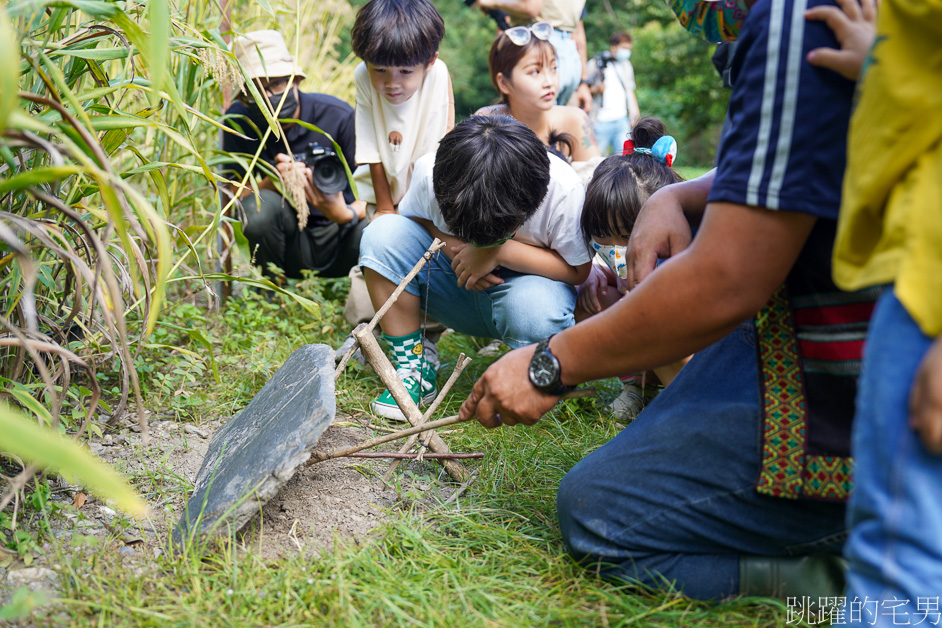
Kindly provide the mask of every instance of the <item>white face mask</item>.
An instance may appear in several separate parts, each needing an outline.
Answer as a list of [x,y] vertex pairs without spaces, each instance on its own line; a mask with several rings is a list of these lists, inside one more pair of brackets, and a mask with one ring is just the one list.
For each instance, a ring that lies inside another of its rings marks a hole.
[[630,49],[621,48],[616,51],[615,58],[618,61],[626,61],[630,59],[632,50]]
[[627,246],[611,245],[601,245],[592,238],[591,245],[595,251],[615,273],[620,279],[627,279],[627,267],[626,258]]

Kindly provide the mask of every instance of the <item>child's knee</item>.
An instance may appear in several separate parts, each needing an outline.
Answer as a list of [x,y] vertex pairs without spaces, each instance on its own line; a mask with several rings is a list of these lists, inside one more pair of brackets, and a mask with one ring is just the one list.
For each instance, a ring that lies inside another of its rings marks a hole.
[[533,275],[515,278],[512,283],[512,287],[501,299],[494,309],[497,327],[501,329],[504,342],[513,347],[526,346],[569,327],[574,324],[574,312],[576,301],[576,291],[574,287],[564,283]]

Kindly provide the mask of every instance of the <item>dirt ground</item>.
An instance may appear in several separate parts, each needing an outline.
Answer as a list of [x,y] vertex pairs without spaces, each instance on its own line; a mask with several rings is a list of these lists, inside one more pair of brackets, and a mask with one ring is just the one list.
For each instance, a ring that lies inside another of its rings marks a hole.
[[[239,538],[243,544],[254,547],[263,557],[273,557],[286,553],[307,553],[332,548],[336,542],[361,544],[397,504],[396,484],[403,482],[401,474],[387,485],[381,479],[391,461],[387,459],[341,458],[299,467],[294,476],[241,531]],[[192,486],[214,433],[224,422],[216,420],[197,426],[169,421],[151,422],[151,445],[142,448],[139,433],[127,428],[108,445],[94,443],[92,447],[105,461],[132,475],[149,477],[157,495],[169,484],[175,488],[158,501],[153,522],[156,535],[164,539],[180,517],[189,493],[182,488]],[[339,416],[317,441],[316,450],[328,451],[353,445],[381,434],[376,430],[348,426],[357,422],[348,417]],[[439,474],[436,463],[427,462],[419,466],[411,463],[400,468],[413,468],[425,474]],[[415,482],[415,475],[410,474],[407,481]],[[396,442],[384,449],[391,450]]]

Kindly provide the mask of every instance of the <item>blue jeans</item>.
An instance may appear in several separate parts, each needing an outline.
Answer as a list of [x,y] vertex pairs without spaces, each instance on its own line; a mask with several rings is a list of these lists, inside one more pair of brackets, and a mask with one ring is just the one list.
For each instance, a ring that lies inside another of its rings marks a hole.
[[[447,257],[440,251],[406,287],[406,292],[420,297],[420,303],[427,308],[429,316],[462,333],[474,336],[500,339],[513,348],[526,346],[573,325],[576,290],[574,286],[537,275],[520,274],[502,268],[498,273],[505,282],[483,291],[467,290],[458,286],[456,276]],[[385,215],[374,220],[364,232],[360,250],[360,265],[374,271],[398,285],[432,243],[433,238],[422,226],[410,219],[399,215]]]
[[759,473],[761,457],[761,411],[754,325],[750,320],[710,347],[696,354],[678,375],[620,434],[581,461],[565,476],[558,490],[557,503],[563,540],[572,554],[605,577],[625,579],[660,588],[672,581],[688,596],[700,599],[718,599],[739,592],[739,555],[797,555],[813,553],[839,553],[845,536],[844,504],[805,500],[786,500],[758,494],[754,487]]
[[[893,625],[895,611],[897,624],[937,623],[942,604],[929,614],[928,621],[918,607],[920,602],[938,604],[942,589],[942,457],[929,454],[908,424],[908,400],[917,369],[934,340],[921,331],[891,290],[886,290],[877,305],[869,329],[858,393],[852,448],[856,460],[855,489],[848,507],[849,538],[845,552],[850,564],[848,601],[869,599],[858,617],[851,617],[851,609],[846,610],[847,620],[860,619],[859,625]],[[892,609],[896,601],[909,601]]]
[[610,121],[596,121],[594,125],[594,129],[601,153],[605,156],[612,154],[621,154],[624,143],[628,138],[630,130],[630,122],[627,115],[623,118]]
[[554,29],[549,41],[555,48],[557,59],[557,70],[559,81],[559,88],[557,94],[557,105],[567,105],[570,99],[578,88],[582,78],[582,61],[571,32]]

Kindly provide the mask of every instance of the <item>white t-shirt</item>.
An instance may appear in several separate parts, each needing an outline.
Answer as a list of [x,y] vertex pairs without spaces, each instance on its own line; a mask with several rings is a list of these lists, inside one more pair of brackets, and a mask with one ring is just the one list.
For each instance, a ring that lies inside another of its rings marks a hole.
[[366,64],[361,62],[355,69],[356,99],[355,129],[356,133],[356,161],[359,166],[354,176],[359,198],[370,203],[376,202],[369,171],[369,164],[382,163],[389,183],[393,204],[399,203],[410,185],[414,160],[429,152],[434,152],[447,129],[450,97],[450,83],[448,69],[442,60],[438,58],[427,73],[421,86],[407,101],[397,105],[390,104],[371,85]]
[[[572,168],[562,160],[550,154],[550,180],[547,193],[534,215],[529,218],[515,234],[513,240],[556,251],[570,265],[577,266],[590,261],[593,256],[581,232],[580,222],[585,192],[580,178]],[[399,205],[399,214],[412,218],[428,219],[442,232],[453,236],[442,215],[435,197],[432,178],[435,154],[427,154],[416,160],[411,187]]]
[[606,87],[601,96],[601,105],[596,117],[598,121],[606,122],[621,119],[628,116],[628,93],[634,92],[636,88],[633,67],[630,61],[609,62],[603,70],[602,78]]

